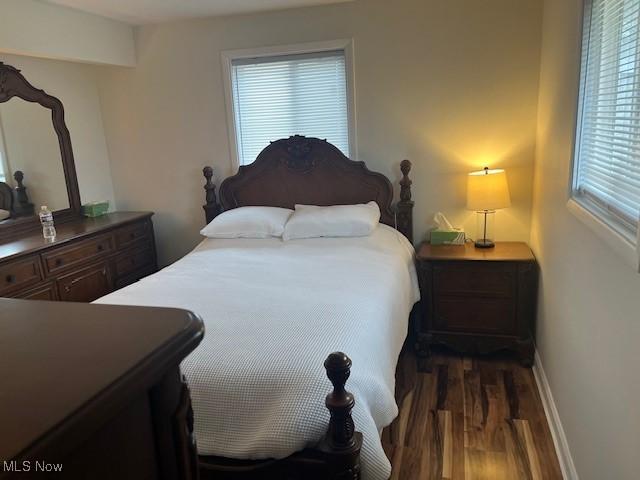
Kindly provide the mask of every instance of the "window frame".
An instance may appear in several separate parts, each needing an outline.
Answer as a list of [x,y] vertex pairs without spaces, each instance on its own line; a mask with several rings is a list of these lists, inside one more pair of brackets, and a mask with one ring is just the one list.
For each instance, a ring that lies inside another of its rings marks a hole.
[[569,212],[591,230],[630,265],[636,270],[640,272],[640,222],[635,232],[627,222],[579,190],[579,168],[582,138],[584,99],[586,80],[586,67],[590,45],[587,37],[590,33],[590,28],[588,24],[591,20],[591,7],[593,0],[584,0],[581,20],[580,57],[578,76],[578,90],[572,155],[569,176],[569,196],[567,206]]
[[4,132],[2,121],[2,119],[0,116],[0,181],[4,182],[8,184],[11,179],[11,173],[9,169],[8,161],[6,152]]
[[232,172],[237,172],[240,166],[238,151],[238,138],[235,123],[235,111],[233,99],[232,74],[232,62],[239,59],[260,58],[304,54],[310,54],[334,51],[343,51],[345,59],[347,102],[347,117],[349,147],[348,158],[357,158],[357,152],[355,114],[355,78],[353,64],[353,39],[339,39],[327,41],[303,43],[222,51],[221,55],[225,100],[229,146],[229,150]]

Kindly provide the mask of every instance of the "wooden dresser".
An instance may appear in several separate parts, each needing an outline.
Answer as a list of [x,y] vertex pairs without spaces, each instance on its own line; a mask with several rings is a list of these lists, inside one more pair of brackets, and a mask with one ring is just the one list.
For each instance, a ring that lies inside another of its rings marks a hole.
[[151,212],[116,212],[95,218],[78,218],[56,226],[57,236],[54,242],[46,242],[39,231],[29,233],[17,239],[0,244],[0,296],[29,299],[90,302],[116,289],[123,287],[157,271],[157,263]]
[[142,479],[187,480],[198,478],[197,454],[192,434],[193,420],[189,391],[180,374],[179,364],[203,340],[204,324],[194,313],[179,309],[25,301],[14,299],[0,299],[0,348],[2,355],[0,366],[0,432],[0,479],[21,479],[42,478],[112,480]]
[[471,242],[461,246],[433,246],[427,243],[421,245],[417,254],[418,273],[420,282],[422,314],[417,334],[417,354],[428,358],[430,346],[434,344],[443,344],[460,351],[471,353],[486,353],[503,349],[515,350],[524,365],[531,366],[533,362],[535,325],[538,279],[538,267],[533,254],[528,246],[521,242],[497,242],[494,248],[478,249]]

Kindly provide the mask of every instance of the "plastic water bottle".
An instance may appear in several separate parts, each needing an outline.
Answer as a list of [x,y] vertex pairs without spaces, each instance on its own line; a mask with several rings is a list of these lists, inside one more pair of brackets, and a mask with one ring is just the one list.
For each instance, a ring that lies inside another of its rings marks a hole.
[[43,231],[43,235],[45,240],[51,241],[55,240],[56,236],[56,231],[54,225],[53,215],[47,206],[42,206],[39,215],[40,221],[42,225]]

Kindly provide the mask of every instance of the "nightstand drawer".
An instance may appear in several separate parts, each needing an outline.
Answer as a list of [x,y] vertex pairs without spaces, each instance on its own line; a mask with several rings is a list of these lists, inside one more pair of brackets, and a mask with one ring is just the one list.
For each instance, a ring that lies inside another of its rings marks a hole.
[[421,293],[421,317],[416,328],[417,339],[416,346],[418,356],[424,358],[429,357],[431,345],[441,344],[465,353],[487,353],[504,349],[514,350],[525,365],[530,366],[533,362],[538,270],[532,251],[523,242],[496,242],[495,248],[476,248],[471,242],[461,246],[435,246],[423,243],[416,254]]
[[433,318],[433,326],[434,330],[446,332],[460,332],[511,335],[516,334],[516,309],[515,302],[511,300],[477,298],[469,297],[455,297],[441,296],[434,301]]
[[452,262],[444,264],[434,264],[433,269],[433,287],[436,295],[442,295],[453,294],[457,295],[484,296],[507,298],[513,298],[515,294],[516,265],[504,262]]

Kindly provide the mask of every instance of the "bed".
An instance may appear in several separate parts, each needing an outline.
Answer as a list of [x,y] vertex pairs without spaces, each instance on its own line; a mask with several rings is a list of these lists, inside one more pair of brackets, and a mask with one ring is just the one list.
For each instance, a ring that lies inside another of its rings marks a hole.
[[[386,176],[369,171],[362,162],[353,162],[324,140],[296,136],[271,143],[251,165],[241,167],[238,173],[222,182],[218,204],[210,168],[205,168],[207,202],[204,206],[208,223],[223,210],[251,205],[292,207],[297,203],[324,205],[377,202],[381,212],[381,223],[369,237],[303,239],[284,241],[279,238],[253,239],[206,239],[182,259],[154,275],[100,299],[99,303],[181,307],[197,312],[206,324],[205,340],[181,365],[191,391],[201,476],[215,478],[361,478],[375,480],[388,478],[391,469],[380,442],[380,433],[397,415],[394,390],[396,364],[408,329],[409,313],[419,297],[411,241],[410,163],[403,161],[400,202],[392,209],[393,189]],[[330,381],[322,374],[323,360]]]

